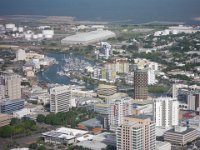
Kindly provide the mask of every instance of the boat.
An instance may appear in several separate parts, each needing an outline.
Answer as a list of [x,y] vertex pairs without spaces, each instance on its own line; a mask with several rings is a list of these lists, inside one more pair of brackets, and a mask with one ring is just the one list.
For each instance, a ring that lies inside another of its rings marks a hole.
[[57,74],[61,76],[64,76],[66,74],[62,71],[58,71]]
[[80,85],[84,85],[86,83],[82,80],[80,80],[79,83]]
[[90,64],[90,63],[83,59],[79,58],[75,58],[69,57],[70,58],[65,58],[65,66],[64,64],[63,69],[65,72],[76,71],[82,71],[80,72],[84,71],[85,68],[93,65]]
[[70,82],[78,83],[78,80],[77,79],[74,79],[70,80]]

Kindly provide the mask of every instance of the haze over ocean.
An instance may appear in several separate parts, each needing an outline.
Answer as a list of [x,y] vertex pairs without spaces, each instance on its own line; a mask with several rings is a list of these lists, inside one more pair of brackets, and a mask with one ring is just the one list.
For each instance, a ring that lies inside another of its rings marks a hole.
[[0,0],[0,15],[36,15],[59,16],[71,16],[75,17],[79,20],[86,20],[109,21],[119,21],[132,20],[132,23],[142,23],[154,21],[179,22],[196,23],[200,23],[200,22],[196,22],[191,19],[193,18],[200,17],[200,0]]

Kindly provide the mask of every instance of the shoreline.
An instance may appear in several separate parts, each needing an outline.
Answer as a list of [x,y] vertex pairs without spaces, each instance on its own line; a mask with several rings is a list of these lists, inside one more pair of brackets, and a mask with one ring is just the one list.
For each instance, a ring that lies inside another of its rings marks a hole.
[[[161,21],[155,20],[144,22],[136,23],[135,24],[133,19],[119,20],[109,20],[111,21],[105,20],[96,20],[94,19],[88,20],[77,19],[76,17],[70,16],[54,16],[36,15],[23,15],[19,14],[21,15],[0,15],[0,22],[15,21],[15,22],[19,21],[17,22],[23,21],[21,22],[33,21],[41,23],[55,23],[59,24],[59,23],[63,24],[67,23],[76,24],[100,24],[104,25],[109,24],[115,24],[138,25],[170,25],[187,24],[191,24],[186,22],[180,21]],[[193,21],[200,21],[200,20],[199,16],[197,20],[196,18],[190,19]]]

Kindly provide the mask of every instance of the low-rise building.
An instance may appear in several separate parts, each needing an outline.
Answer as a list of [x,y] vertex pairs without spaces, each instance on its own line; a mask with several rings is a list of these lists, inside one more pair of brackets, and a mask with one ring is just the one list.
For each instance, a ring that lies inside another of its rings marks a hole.
[[117,91],[117,87],[112,85],[110,85],[100,84],[98,88],[97,89],[97,93],[98,95],[109,96],[115,94]]
[[34,77],[35,76],[35,72],[32,70],[27,70],[26,72],[25,70],[25,75],[28,77]]
[[12,115],[2,114],[0,112],[0,127],[2,127],[10,124],[11,120],[13,117]]
[[77,142],[77,138],[83,137],[84,136],[88,134],[88,131],[85,131],[76,129],[61,127],[62,128],[58,128],[58,129],[47,132],[46,132],[42,134],[45,142],[49,143],[62,144],[68,145],[73,144]]
[[77,144],[77,145],[82,147],[94,150],[99,150],[106,149],[107,145],[105,143],[97,141],[83,141]]
[[23,109],[24,107],[24,100],[20,99],[18,100],[12,100],[14,101],[11,100],[0,103],[0,113],[11,114],[16,111],[19,110]]
[[197,130],[190,128],[177,126],[173,129],[169,130],[165,132],[164,137],[164,141],[170,142],[171,144],[180,145],[182,146],[187,144],[187,143],[192,141],[196,139],[197,139],[198,135],[198,134]]
[[20,119],[26,116],[31,114],[31,109],[27,108],[23,108],[23,109],[13,112],[13,116]]
[[168,142],[166,142],[156,141],[156,150],[171,150],[171,144]]
[[29,148],[12,148],[14,149],[10,149],[13,150],[29,150]]
[[88,130],[93,132],[94,134],[98,134],[102,132],[103,128],[103,125],[101,121],[97,119],[99,118],[97,117],[98,118],[93,118],[85,121],[78,124],[78,128],[80,129],[87,130],[88,132]]

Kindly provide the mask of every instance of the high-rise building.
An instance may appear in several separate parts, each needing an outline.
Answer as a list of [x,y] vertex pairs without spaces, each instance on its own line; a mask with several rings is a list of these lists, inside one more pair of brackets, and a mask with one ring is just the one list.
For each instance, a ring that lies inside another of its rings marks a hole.
[[71,89],[67,86],[60,86],[52,88],[50,90],[50,111],[53,112],[57,113],[60,112],[65,112],[69,111],[71,96]]
[[[1,83],[0,84],[0,99],[4,99],[5,97],[5,86]],[[0,81],[1,82],[1,79]]]
[[101,54],[106,58],[104,59],[108,59],[112,53],[112,49],[110,44],[106,42],[101,42],[100,45],[101,43],[100,54]]
[[200,93],[191,92],[187,97],[187,101],[188,107],[189,110],[198,111],[200,111]]
[[129,115],[133,114],[132,113],[132,99],[129,97],[125,98],[123,98],[119,100],[117,100],[109,104],[110,105],[109,108],[109,121],[110,129],[111,131],[115,131],[117,126],[121,124],[123,120],[123,117]]
[[196,93],[192,94],[195,96],[195,109],[198,111],[200,111],[200,93]]
[[112,62],[108,62],[110,63],[105,63],[103,68],[102,69],[102,78],[107,80],[109,82],[115,82],[116,78],[116,64]]
[[154,118],[156,125],[157,126],[162,127],[169,128],[173,126],[175,126],[179,124],[179,103],[176,99],[169,97],[160,97],[155,99],[154,100]]
[[148,74],[146,70],[136,70],[134,73],[134,98],[137,99],[147,99],[148,95]]
[[133,115],[125,117],[124,116],[123,122],[122,124],[118,126],[116,131],[117,145],[117,150],[155,150],[156,148],[156,142],[155,127],[155,123],[151,121],[151,120],[149,117],[141,115],[137,116]]
[[156,82],[155,75],[155,71],[151,69],[148,69],[148,85],[154,85]]
[[25,50],[19,49],[16,53],[16,59],[17,61],[26,60],[26,54]]
[[190,93],[191,94],[187,95],[187,100],[188,110],[194,110],[195,111],[196,110],[195,103],[195,96],[194,95]]
[[[14,100],[21,99],[21,77],[17,75],[13,74],[3,74],[5,75],[1,75],[0,78],[1,93],[0,95],[4,98],[8,98],[10,100]],[[4,97],[2,96],[4,93]]]
[[129,65],[128,58],[122,57],[116,57],[115,56],[114,61],[116,65],[116,72],[121,73],[129,73]]

